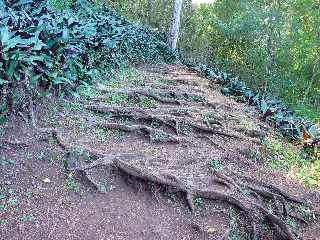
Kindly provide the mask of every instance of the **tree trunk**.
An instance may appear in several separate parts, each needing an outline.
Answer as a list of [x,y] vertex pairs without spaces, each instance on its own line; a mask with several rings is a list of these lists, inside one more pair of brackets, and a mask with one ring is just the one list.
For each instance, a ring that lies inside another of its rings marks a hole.
[[168,44],[171,49],[175,50],[176,48],[177,43],[179,34],[180,18],[182,7],[183,0],[175,0],[173,13],[171,27],[170,34],[168,40]]
[[318,58],[315,62],[313,66],[312,74],[311,79],[307,88],[304,93],[304,96],[302,101],[303,105],[306,101],[308,96],[311,91],[313,84],[315,83],[317,74],[320,68],[319,69],[320,63],[320,58]]

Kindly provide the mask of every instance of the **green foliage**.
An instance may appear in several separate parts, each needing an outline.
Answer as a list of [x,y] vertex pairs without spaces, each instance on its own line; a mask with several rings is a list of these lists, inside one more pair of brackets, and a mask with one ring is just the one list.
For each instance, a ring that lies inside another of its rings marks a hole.
[[192,199],[192,203],[197,207],[203,207],[204,203],[202,198],[200,197],[195,197]]
[[[32,99],[37,96],[37,89],[56,89],[62,94],[76,92],[77,86],[89,84],[106,77],[110,69],[114,69],[127,61],[138,61],[157,62],[174,60],[177,56],[167,48],[164,34],[153,32],[133,24],[118,15],[103,4],[95,4],[85,0],[71,1],[42,0],[34,1],[20,1],[16,0],[5,2],[0,0],[0,29],[0,60],[0,113],[25,108]],[[63,11],[55,10],[58,9],[66,9]]]
[[[319,96],[320,82],[320,41],[318,27],[320,25],[319,4],[313,0],[256,1],[217,0],[212,4],[205,4],[195,9],[190,9],[190,0],[185,3],[182,19],[179,49],[186,59],[193,62],[206,62],[217,67],[209,67],[204,65],[197,66],[197,70],[205,76],[217,79],[224,84],[223,93],[241,101],[249,102],[260,110],[264,117],[270,119],[286,135],[294,139],[303,140],[303,132],[314,132],[315,127],[313,123],[294,116],[291,111],[279,101],[278,97],[299,115],[311,119],[318,124],[320,113],[320,100]],[[156,19],[172,8],[171,1],[166,0],[162,1],[156,0],[153,6],[142,0],[120,0],[116,4],[128,7],[132,10],[126,13],[130,18],[154,27],[160,22],[168,32],[169,26],[164,20],[159,20],[157,24],[147,19],[150,14]],[[316,136],[309,134],[308,142],[319,143]],[[244,82],[230,76],[224,71],[239,75]],[[266,97],[267,92],[277,98]],[[165,2],[168,7],[159,7]],[[142,8],[144,14],[137,14]],[[170,19],[170,15],[166,15],[166,20]],[[115,9],[124,12],[121,8]]]
[[155,106],[156,104],[155,100],[151,99],[147,97],[142,97],[140,100],[138,105],[143,108],[151,108]]
[[70,9],[75,2],[75,0],[62,0],[64,1],[58,0],[48,0],[49,5],[58,10],[66,10]]
[[129,103],[129,98],[128,94],[122,93],[117,93],[113,94],[106,99],[105,102],[109,104],[126,105]]
[[65,182],[65,186],[66,190],[73,192],[79,192],[80,190],[80,184],[74,180],[70,178],[68,178]]
[[281,170],[288,171],[293,167],[291,166],[296,166],[301,167],[302,165],[308,161],[302,156],[300,154],[298,151],[288,144],[284,144],[284,142],[279,139],[269,139],[264,141],[264,145],[268,154],[267,159],[268,157],[268,164],[269,164],[274,168]]
[[280,139],[272,138],[265,140],[263,144],[264,146],[264,157],[267,161],[267,164],[273,168],[284,171],[289,172],[296,178],[300,180],[310,186],[320,186],[320,158],[316,155],[312,157],[306,153]]
[[211,79],[217,80],[223,85],[222,91],[225,95],[230,96],[239,101],[245,102],[256,107],[261,113],[264,119],[267,119],[271,122],[286,136],[290,138],[304,143],[309,146],[317,148],[319,144],[320,132],[318,126],[308,120],[298,117],[279,100],[273,97],[269,97],[259,93],[246,86],[246,84],[238,79],[231,76],[231,75],[219,70],[220,69],[210,66],[201,64],[197,65],[191,63],[185,62],[186,66],[197,71],[204,76]]
[[223,165],[219,160],[214,159],[210,162],[210,166],[212,170],[216,171],[220,171],[224,170],[224,166]]
[[[240,1],[218,0],[213,4],[200,6],[191,14],[187,24],[183,25],[180,48],[186,56],[190,57],[197,61],[213,64],[224,70],[240,76],[250,87],[279,96],[284,99],[287,104],[294,105],[304,104],[308,106],[317,105],[319,109],[320,66],[319,54],[320,49],[318,27],[320,23],[319,10],[319,2],[310,0],[260,1]],[[319,115],[319,110],[315,112]]]
[[23,222],[31,222],[35,220],[35,217],[32,215],[24,215],[20,217],[20,221]]
[[237,240],[248,239],[248,236],[245,236],[244,233],[241,228],[241,221],[239,212],[236,209],[230,208],[229,214],[230,224],[230,232],[228,238],[228,240]]

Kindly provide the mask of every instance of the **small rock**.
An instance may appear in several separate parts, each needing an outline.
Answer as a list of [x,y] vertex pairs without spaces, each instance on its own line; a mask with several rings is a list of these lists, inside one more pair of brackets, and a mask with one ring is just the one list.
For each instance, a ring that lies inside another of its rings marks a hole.
[[214,227],[210,226],[205,225],[207,224],[199,223],[194,223],[196,222],[192,223],[192,227],[197,231],[201,233],[208,234],[208,235],[215,234],[217,231]]
[[59,117],[64,118],[65,117],[65,113],[61,112],[57,115],[59,115]]
[[13,183],[10,181],[8,180],[4,182],[6,183],[4,184],[8,185],[12,185]]
[[45,183],[51,183],[51,180],[47,177],[41,180]]
[[87,120],[90,125],[95,125],[97,121],[95,117],[88,117]]
[[216,233],[216,229],[212,227],[208,227],[206,232],[209,234],[213,234]]

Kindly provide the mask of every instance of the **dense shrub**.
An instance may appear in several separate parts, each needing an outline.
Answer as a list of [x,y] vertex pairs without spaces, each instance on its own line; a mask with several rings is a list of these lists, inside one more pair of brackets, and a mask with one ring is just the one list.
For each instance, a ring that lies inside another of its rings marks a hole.
[[[0,60],[0,116],[4,114],[25,108],[32,108],[34,98],[46,90],[77,95],[77,88],[83,84],[87,84],[107,77],[110,71],[126,61],[169,62],[177,59],[177,54],[167,48],[165,34],[145,29],[128,21],[106,6],[102,1],[92,2],[85,0],[72,0],[64,1],[52,0],[22,1],[16,0],[6,1],[0,0]],[[296,140],[301,140],[310,145],[319,144],[319,133],[317,128],[312,122],[297,117],[279,101],[251,89],[242,82],[217,68],[206,65],[192,65],[188,65],[207,77],[217,79],[224,85],[223,93],[256,106],[261,112],[264,118],[268,118],[285,134]],[[218,36],[211,34],[224,30],[224,36],[219,35],[219,39],[222,48],[217,45],[217,49],[223,49],[234,44],[234,51],[221,51],[220,61],[226,55],[226,62],[231,55],[240,57],[238,50],[243,47],[243,51],[250,46],[250,39],[258,34],[254,25],[256,19],[252,19],[248,22],[237,20],[240,25],[228,30],[221,20],[218,25],[212,25],[215,10],[211,5],[196,10],[195,15],[199,29],[194,29],[194,37],[199,35],[208,41],[209,47],[214,41],[210,38]],[[187,23],[191,23],[189,31],[195,26],[195,20],[190,17],[182,21],[183,36],[185,36]],[[182,39],[182,44],[192,42],[194,38]],[[232,6],[235,8],[225,9],[225,13],[236,10],[240,6]],[[248,72],[258,70],[252,64],[253,68],[248,67]],[[218,1],[220,7],[224,1]],[[243,67],[250,63],[245,61]],[[310,86],[318,83],[314,81]],[[183,10],[188,12],[188,7]],[[121,6],[122,0],[117,6]],[[183,52],[188,48],[182,48]],[[230,15],[226,14],[225,19]]]
[[54,89],[59,91],[72,93],[82,83],[95,81],[99,75],[106,75],[110,69],[119,66],[122,62],[135,60],[152,62],[169,61],[175,58],[175,54],[167,48],[164,34],[153,32],[129,22],[108,8],[104,4],[98,5],[85,0],[71,1],[64,11],[51,7],[47,0],[27,1],[14,0],[5,2],[0,0],[0,37],[1,41],[0,46],[0,113],[11,112],[31,103],[33,98],[39,94],[39,89],[46,90]]
[[[213,4],[206,4],[194,9],[191,7],[190,0],[185,0],[182,18],[181,34],[178,46],[181,52],[186,57],[200,63],[210,64],[239,77],[249,86],[254,89],[271,95],[280,97],[284,102],[302,116],[308,117],[317,122],[320,122],[320,34],[319,30],[320,20],[320,8],[319,1],[309,0],[286,0],[282,1],[274,0],[267,1],[245,0],[215,0]],[[154,0],[152,4],[144,0],[120,0],[116,1],[108,0],[122,14],[142,24],[168,31],[173,1],[167,0]]]
[[283,102],[273,97],[267,96],[253,90],[237,78],[233,77],[229,74],[209,65],[199,64],[195,64],[185,61],[185,65],[198,72],[202,75],[210,79],[217,80],[223,86],[222,91],[225,95],[230,96],[236,100],[255,106],[260,112],[262,114],[262,118],[270,122],[286,136],[297,142],[303,142],[306,146],[315,147],[316,150],[320,145],[320,132],[318,126],[311,121],[297,116],[294,112],[287,108]]

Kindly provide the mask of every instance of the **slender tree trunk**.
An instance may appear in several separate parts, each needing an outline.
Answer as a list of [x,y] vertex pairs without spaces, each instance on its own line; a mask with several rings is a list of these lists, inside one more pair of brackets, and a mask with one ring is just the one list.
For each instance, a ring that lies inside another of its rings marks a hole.
[[320,64],[320,58],[318,58],[315,62],[313,67],[312,76],[308,86],[304,93],[304,95],[302,103],[304,104],[306,101],[308,96],[311,91],[313,85],[316,81],[316,75],[317,75]]
[[183,0],[175,0],[173,13],[171,27],[170,34],[168,40],[168,44],[171,49],[176,49],[177,42],[178,40],[180,23],[180,19],[182,7]]
[[267,53],[267,58],[266,71],[267,75],[265,83],[264,90],[266,93],[268,86],[270,79],[271,81],[272,75],[272,68],[274,61],[273,50],[272,45],[271,34],[268,34],[267,39],[266,49]]

